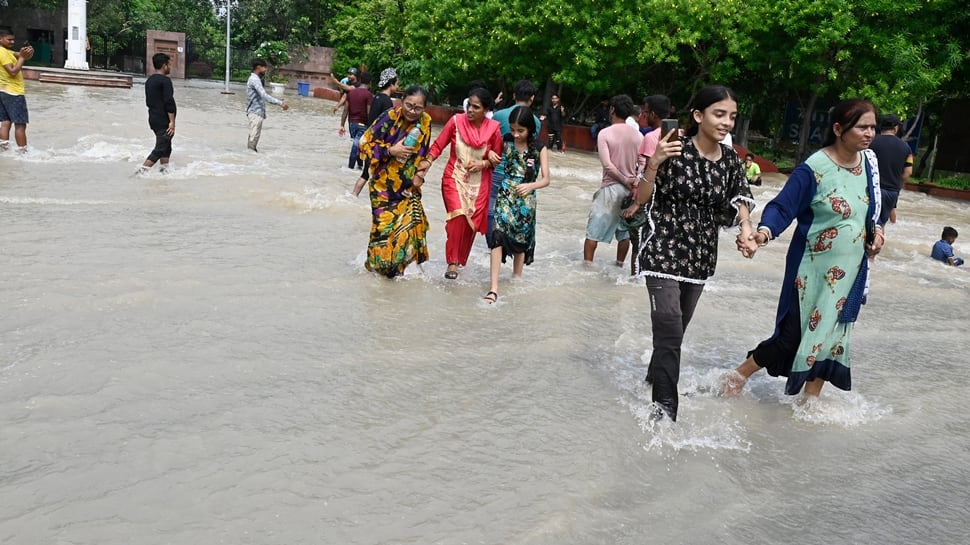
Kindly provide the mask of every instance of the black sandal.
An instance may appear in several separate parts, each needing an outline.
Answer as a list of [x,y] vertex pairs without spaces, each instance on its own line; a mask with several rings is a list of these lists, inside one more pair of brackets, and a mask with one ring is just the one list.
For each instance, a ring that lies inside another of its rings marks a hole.
[[498,293],[493,291],[488,291],[484,297],[482,298],[490,304],[497,302],[498,297]]
[[451,267],[455,267],[455,270],[447,270],[444,275],[445,278],[452,280],[457,279],[459,275],[457,270],[458,264],[456,263],[449,263],[448,266]]

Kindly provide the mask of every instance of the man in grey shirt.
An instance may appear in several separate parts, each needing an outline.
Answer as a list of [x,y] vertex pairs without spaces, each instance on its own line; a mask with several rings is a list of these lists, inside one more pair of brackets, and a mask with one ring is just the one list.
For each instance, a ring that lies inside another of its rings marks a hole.
[[266,61],[258,58],[252,61],[252,72],[247,82],[247,116],[249,127],[249,134],[247,147],[253,151],[257,151],[257,145],[261,135],[262,124],[266,116],[265,102],[281,105],[283,111],[288,109],[287,103],[270,95],[266,92],[262,83],[262,77],[268,69]]

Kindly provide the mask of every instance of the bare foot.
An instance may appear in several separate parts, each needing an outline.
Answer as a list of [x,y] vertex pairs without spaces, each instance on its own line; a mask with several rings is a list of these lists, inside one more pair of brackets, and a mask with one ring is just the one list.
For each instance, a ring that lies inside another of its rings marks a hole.
[[731,370],[721,376],[720,380],[722,389],[721,397],[738,397],[742,392],[747,380],[745,377],[735,370]]

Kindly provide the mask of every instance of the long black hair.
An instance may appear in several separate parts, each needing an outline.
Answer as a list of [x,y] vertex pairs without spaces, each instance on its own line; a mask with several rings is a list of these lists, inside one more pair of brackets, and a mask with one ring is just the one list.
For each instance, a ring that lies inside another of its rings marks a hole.
[[516,106],[511,112],[509,116],[508,125],[517,124],[527,129],[528,133],[527,141],[531,144],[538,136],[538,132],[536,127],[534,115],[529,107],[522,106]]
[[[526,157],[527,165],[531,158],[532,166],[527,166],[524,178],[527,184],[535,181],[537,173],[537,167],[539,163],[540,153],[544,145],[538,140],[538,128],[535,122],[535,116],[529,107],[523,106],[516,106],[511,112],[509,118],[509,125],[516,124],[526,128],[528,132]],[[504,137],[504,142],[514,142],[514,138],[511,132]]]
[[[696,95],[694,99],[694,110],[702,112],[713,104],[723,100],[729,99],[739,104],[738,98],[733,90],[723,85],[711,85],[701,89]],[[689,127],[685,132],[685,136],[690,137],[697,135],[700,127],[691,114]]]

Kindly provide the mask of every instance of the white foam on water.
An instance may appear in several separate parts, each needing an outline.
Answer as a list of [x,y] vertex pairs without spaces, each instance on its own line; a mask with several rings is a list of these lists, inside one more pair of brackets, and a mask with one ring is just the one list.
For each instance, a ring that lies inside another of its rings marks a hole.
[[646,451],[662,453],[673,452],[697,452],[709,450],[751,452],[752,442],[745,438],[746,430],[727,410],[719,414],[709,412],[698,414],[680,416],[676,423],[665,417],[657,418],[657,411],[663,410],[652,402],[645,405],[638,405],[630,407],[646,440],[641,444]]
[[602,181],[602,172],[596,169],[564,167],[558,167],[554,165],[550,167],[550,179],[553,181],[558,178],[565,178],[576,179],[581,181],[594,183]]
[[145,153],[144,144],[139,145],[131,140],[111,135],[93,134],[78,138],[74,145],[66,148],[43,148],[29,147],[27,154],[17,155],[16,159],[29,162],[62,164],[80,162],[91,163],[125,162]]
[[336,207],[369,208],[369,203],[365,197],[356,197],[348,191],[338,192],[326,187],[311,187],[307,186],[301,191],[283,191],[278,194],[279,201],[288,206],[306,212],[329,209]]
[[[658,418],[660,407],[652,402],[651,387],[643,380],[650,358],[650,351],[642,348],[643,343],[649,343],[649,336],[633,331],[635,320],[625,324],[627,330],[615,342],[617,354],[641,354],[637,357],[617,355],[613,357],[610,372],[620,394],[618,401],[630,411],[644,435],[643,449],[657,452],[696,452],[705,450],[749,452],[752,444],[747,431],[734,414],[734,406],[719,398],[721,376],[725,370],[710,368],[703,370],[690,366],[682,366],[679,388],[681,395],[677,422],[673,423],[666,417]],[[700,360],[691,356],[685,352],[684,362]]]
[[892,408],[868,399],[864,396],[854,391],[846,392],[827,386],[819,397],[809,396],[787,396],[791,405],[793,417],[798,421],[825,426],[838,426],[846,428],[860,426],[878,421],[892,414]]
[[65,206],[91,206],[112,204],[112,201],[91,200],[79,199],[81,200],[69,199],[64,199],[44,197],[26,197],[0,196],[0,203],[7,204],[25,204],[42,205]]

